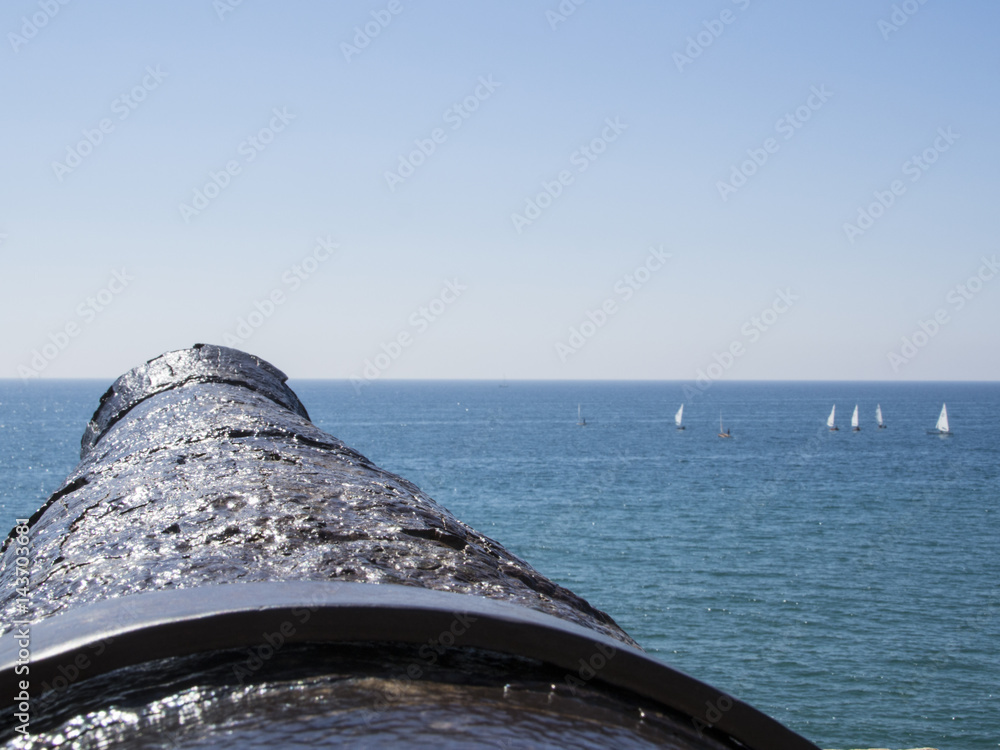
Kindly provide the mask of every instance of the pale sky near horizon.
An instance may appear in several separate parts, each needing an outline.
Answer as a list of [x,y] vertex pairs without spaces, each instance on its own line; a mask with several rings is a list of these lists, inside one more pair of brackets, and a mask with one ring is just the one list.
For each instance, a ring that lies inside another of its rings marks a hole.
[[0,377],[114,377],[161,352],[203,342],[234,345],[272,362],[295,378],[695,379],[700,372],[717,379],[996,380],[1000,371],[1000,250],[995,225],[1000,163],[1000,6],[984,0],[814,3],[750,0],[672,3],[552,0],[535,2],[306,2],[10,0],[0,11],[0,91],[3,95],[0,196],[0,282],[6,310]]

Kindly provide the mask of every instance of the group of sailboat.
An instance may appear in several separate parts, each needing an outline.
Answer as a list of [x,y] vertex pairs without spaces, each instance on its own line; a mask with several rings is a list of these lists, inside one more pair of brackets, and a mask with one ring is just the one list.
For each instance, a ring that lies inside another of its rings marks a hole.
[[[857,433],[861,430],[860,426],[859,409],[858,405],[855,405],[852,415],[851,421],[852,431]],[[839,431],[839,427],[837,427],[835,418],[836,406],[834,405],[827,420],[827,426],[830,431]],[[884,428],[885,426],[882,416],[880,405],[877,405],[876,416],[879,428]]]
[[[952,435],[949,425],[946,404],[943,404],[941,412],[934,430],[929,430],[927,434],[944,435]],[[851,423],[853,432],[860,432],[859,409],[856,404],[852,414]],[[827,426],[830,431],[839,431],[835,420],[836,406],[834,405],[827,420]],[[887,427],[884,420],[880,404],[877,404],[875,415],[878,428],[883,429]]]
[[[858,405],[855,405],[852,415],[851,424],[853,432],[860,432],[861,428],[860,426],[859,409]],[[827,426],[830,431],[837,431],[840,429],[836,425],[835,416],[836,406],[834,405],[827,420]],[[887,427],[883,419],[880,403],[876,409],[876,419],[879,429]]]
[[[946,405],[943,404],[935,429],[929,430],[928,434],[948,436],[953,434],[950,430]],[[687,429],[683,424],[684,403],[682,403],[675,415],[674,420],[678,431]],[[860,432],[859,406],[855,405],[851,419],[852,432]],[[836,406],[834,405],[827,420],[828,431],[839,431],[836,422]],[[884,420],[880,404],[877,404],[875,415],[878,429],[885,429],[887,426]],[[723,428],[722,413],[720,409],[720,424],[718,438],[732,438],[730,428]],[[578,405],[578,420],[577,425],[582,427],[588,425],[582,414],[582,405]]]
[[[682,403],[675,415],[676,430],[684,430],[687,428],[682,424],[683,416],[684,404]],[[720,426],[718,436],[721,438],[731,438],[732,436],[730,429],[728,428],[723,429],[723,423],[721,409],[720,412]]]

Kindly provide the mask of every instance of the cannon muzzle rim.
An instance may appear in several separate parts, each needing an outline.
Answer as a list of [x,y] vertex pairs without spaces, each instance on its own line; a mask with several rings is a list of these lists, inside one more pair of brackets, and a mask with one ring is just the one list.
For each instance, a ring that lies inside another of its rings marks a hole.
[[[589,629],[531,609],[481,597],[399,585],[298,581],[294,582],[234,583],[140,593],[82,606],[30,625],[30,682],[33,687],[57,678],[60,666],[74,663],[80,654],[90,655],[86,678],[164,658],[181,657],[217,650],[255,647],[263,643],[267,634],[282,633],[285,643],[334,644],[356,642],[390,642],[479,648],[533,659],[567,672],[567,679],[581,680],[581,662],[592,669],[583,676],[641,696],[740,742],[746,747],[776,750],[815,750],[816,746],[762,712],[619,641]],[[16,627],[0,639],[0,691],[13,696],[18,682],[19,648]],[[94,657],[95,647],[101,645],[99,659]]]

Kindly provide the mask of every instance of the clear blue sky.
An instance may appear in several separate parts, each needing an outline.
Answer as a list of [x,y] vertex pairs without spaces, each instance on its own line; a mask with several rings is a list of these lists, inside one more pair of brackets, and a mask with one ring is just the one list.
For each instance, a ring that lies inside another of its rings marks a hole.
[[[234,343],[240,319],[259,324],[238,346],[270,360],[295,378],[363,376],[367,358],[382,378],[598,378],[691,379],[717,361],[714,375],[726,379],[997,379],[1000,354],[1000,272],[982,264],[1000,252],[996,228],[1000,158],[1000,5],[985,1],[896,3],[863,1],[583,2],[561,20],[558,2],[242,2],[226,12],[226,0],[91,3],[11,0],[0,11],[3,137],[0,141],[0,262],[5,323],[0,377],[17,377],[33,364],[43,377],[113,377],[154,355],[198,342]],[[860,234],[848,228],[878,192],[888,205]],[[194,193],[212,180],[226,184],[195,214]],[[520,220],[545,183],[558,196]],[[283,295],[269,316],[253,312],[275,289]],[[398,171],[419,140],[429,154]],[[744,181],[721,185],[751,158]],[[339,245],[331,253],[316,241],[328,236]]]

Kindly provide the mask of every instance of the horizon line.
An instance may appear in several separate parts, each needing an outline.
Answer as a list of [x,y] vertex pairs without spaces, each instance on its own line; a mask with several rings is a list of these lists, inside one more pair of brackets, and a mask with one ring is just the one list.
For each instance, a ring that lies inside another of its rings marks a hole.
[[[661,383],[698,384],[698,379],[652,378],[501,378],[381,378],[365,381],[366,386],[381,383],[543,383]],[[723,384],[770,383],[865,383],[912,384],[948,383],[963,384],[999,384],[1000,380],[952,379],[913,379],[901,380],[879,379],[827,379],[750,378],[742,379],[710,380],[710,385]],[[88,382],[92,381],[115,382],[126,373],[110,377],[95,376],[76,377],[0,378],[0,383],[63,382]],[[298,377],[288,376],[287,382],[298,381],[338,382],[350,384],[354,381],[349,377]]]

